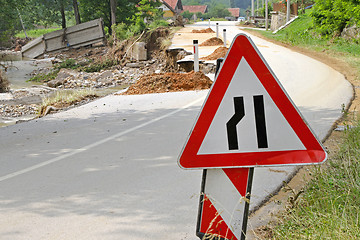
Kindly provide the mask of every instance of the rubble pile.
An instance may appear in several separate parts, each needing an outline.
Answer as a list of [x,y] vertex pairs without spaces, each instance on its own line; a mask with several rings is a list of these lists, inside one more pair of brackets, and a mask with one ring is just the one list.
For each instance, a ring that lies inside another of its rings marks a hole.
[[18,104],[20,105],[14,105],[0,104],[0,117],[3,118],[14,118],[23,116],[28,115],[36,115],[38,111],[38,105],[34,104],[28,105]]
[[[148,61],[139,62],[131,63],[127,63],[125,67],[116,66],[109,70],[103,70],[99,72],[90,73],[84,72],[79,72],[74,70],[68,69],[61,69],[56,78],[46,83],[49,87],[63,89],[86,88],[94,88],[113,87],[126,84],[126,85],[135,83],[141,76],[150,74],[155,72],[156,68],[152,65],[156,62],[153,59]],[[157,67],[161,67],[161,65],[157,65]]]

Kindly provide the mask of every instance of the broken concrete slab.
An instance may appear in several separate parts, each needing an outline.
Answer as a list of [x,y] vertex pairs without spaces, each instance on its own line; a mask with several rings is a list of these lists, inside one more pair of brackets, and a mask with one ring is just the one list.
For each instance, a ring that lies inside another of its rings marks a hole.
[[77,48],[87,46],[98,43],[105,43],[106,39],[103,27],[103,21],[102,18],[87,22],[67,28],[52,32],[44,35],[36,39],[25,45],[22,49],[22,56],[29,58],[36,58],[46,53],[56,52],[65,50],[71,48]]

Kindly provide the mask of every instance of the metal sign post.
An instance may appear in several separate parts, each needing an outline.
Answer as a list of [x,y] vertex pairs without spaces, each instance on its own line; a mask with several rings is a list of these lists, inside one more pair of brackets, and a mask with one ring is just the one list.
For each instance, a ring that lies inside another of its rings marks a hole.
[[243,226],[241,234],[241,240],[245,240],[246,239],[247,225],[249,216],[250,202],[251,192],[253,180],[254,170],[254,168],[249,168],[248,180],[247,185],[247,192],[245,197],[246,197],[244,213],[243,220]]

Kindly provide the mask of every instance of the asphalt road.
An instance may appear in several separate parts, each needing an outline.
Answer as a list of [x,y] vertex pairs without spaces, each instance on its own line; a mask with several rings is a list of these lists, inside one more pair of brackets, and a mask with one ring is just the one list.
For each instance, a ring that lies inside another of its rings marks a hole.
[[[0,239],[6,239],[154,239],[196,239],[195,230],[201,175],[201,171],[184,171],[177,166],[177,158],[207,94],[207,90],[194,92],[171,93],[131,96],[112,95],[98,100],[78,108],[47,116],[41,119],[6,127],[0,129],[0,164]],[[324,138],[333,123],[341,114],[342,104],[348,104],[352,94],[352,87],[342,76],[326,66],[302,55],[258,39],[253,38],[263,55],[320,139]],[[264,178],[269,171],[261,168],[262,174],[255,174],[256,196],[252,203],[252,207],[261,202],[264,196],[269,194],[272,188],[276,188],[280,178]],[[232,25],[228,31],[235,36],[238,29]],[[291,175],[291,171],[285,168],[283,173],[284,177]]]

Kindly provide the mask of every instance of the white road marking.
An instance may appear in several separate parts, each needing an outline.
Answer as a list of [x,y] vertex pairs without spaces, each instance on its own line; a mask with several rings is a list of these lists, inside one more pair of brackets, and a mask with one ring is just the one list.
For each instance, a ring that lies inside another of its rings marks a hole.
[[198,103],[199,102],[204,101],[205,97],[202,97],[180,108],[169,113],[134,127],[122,132],[115,134],[111,136],[98,141],[67,153],[49,160],[32,166],[0,177],[0,182],[19,176],[38,169],[59,161],[67,158],[77,154],[91,149],[107,142],[124,135],[144,127],[153,123],[161,120],[177,113],[185,109]]

